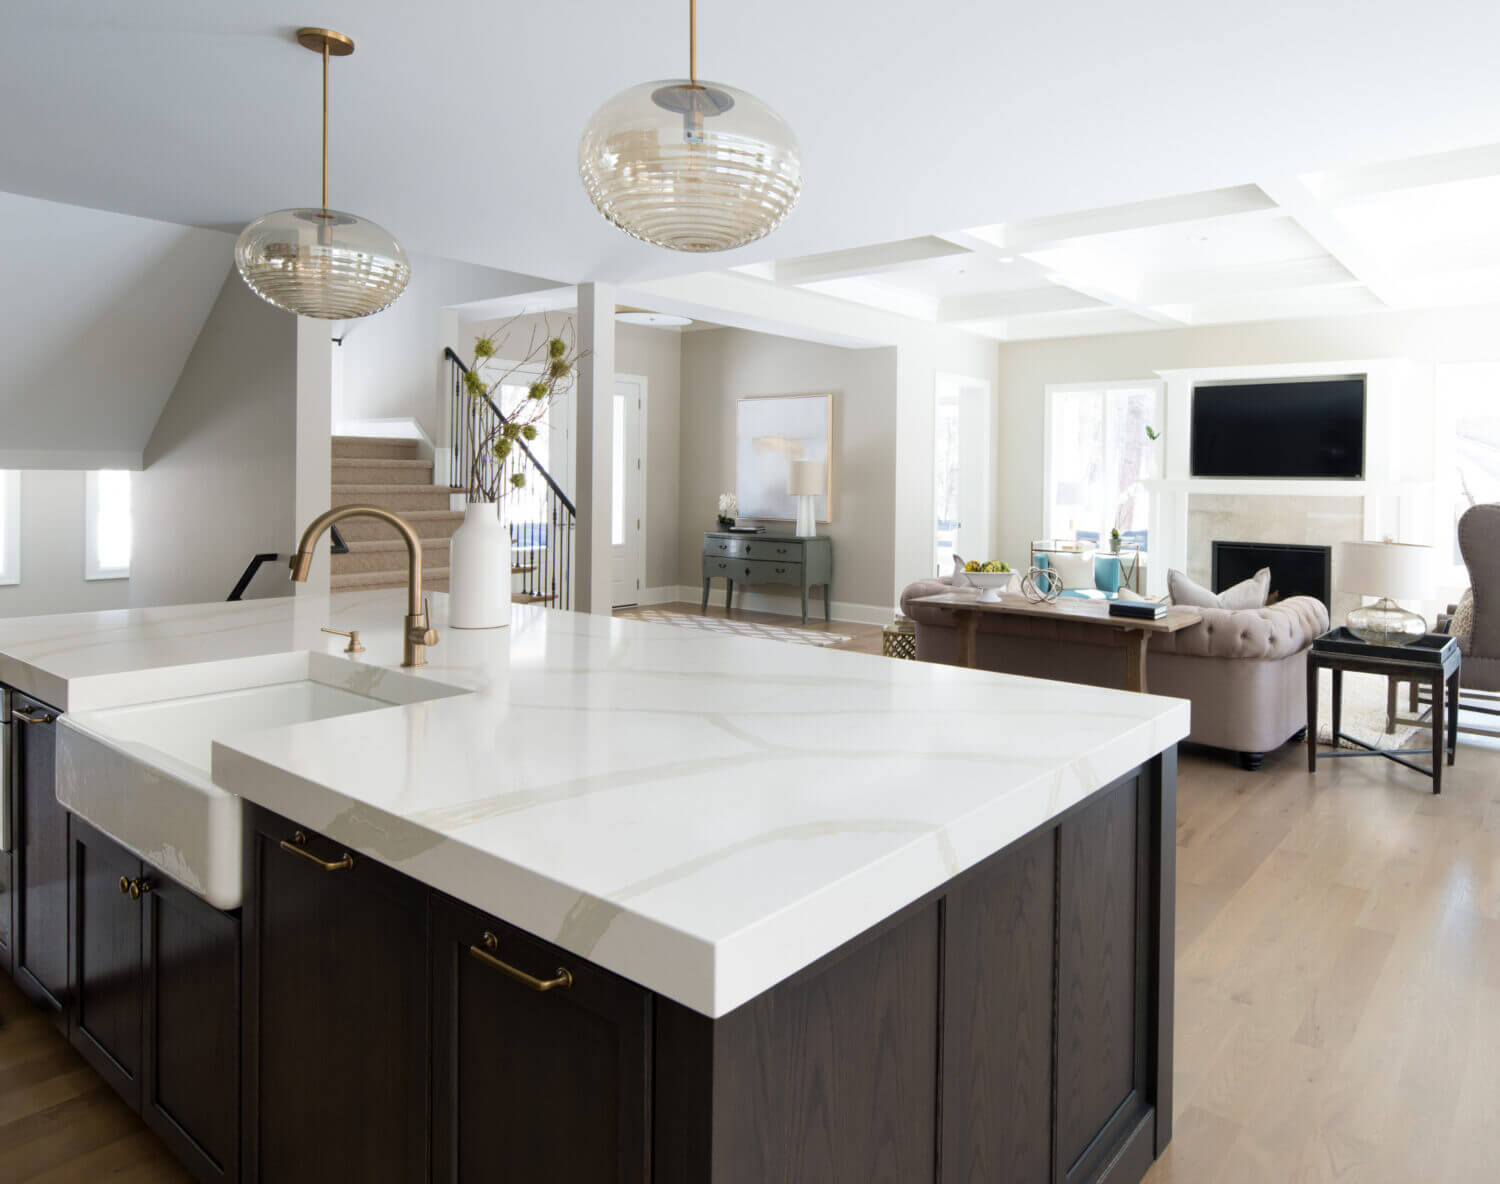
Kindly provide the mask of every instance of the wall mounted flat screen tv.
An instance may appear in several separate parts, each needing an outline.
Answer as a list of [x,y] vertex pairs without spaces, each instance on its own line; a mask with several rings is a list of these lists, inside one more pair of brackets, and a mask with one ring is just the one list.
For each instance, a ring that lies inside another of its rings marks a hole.
[[1358,479],[1364,476],[1366,385],[1364,377],[1195,386],[1192,396],[1190,463],[1192,476],[1220,478],[1301,478]]

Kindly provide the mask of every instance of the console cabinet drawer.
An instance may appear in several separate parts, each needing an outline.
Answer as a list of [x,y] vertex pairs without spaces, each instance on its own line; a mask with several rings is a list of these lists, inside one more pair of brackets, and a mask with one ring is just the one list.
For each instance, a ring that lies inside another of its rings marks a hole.
[[778,584],[800,586],[802,582],[802,564],[796,563],[741,559],[719,559],[704,555],[703,564],[703,577],[708,578],[722,578],[741,584]]
[[704,557],[748,559],[798,563],[802,563],[804,550],[802,542],[777,538],[739,538],[715,535],[706,535],[704,549]]

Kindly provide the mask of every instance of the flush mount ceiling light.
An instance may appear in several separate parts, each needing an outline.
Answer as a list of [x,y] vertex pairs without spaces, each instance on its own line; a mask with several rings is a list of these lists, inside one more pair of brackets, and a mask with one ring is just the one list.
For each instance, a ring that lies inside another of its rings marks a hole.
[[348,56],[355,51],[351,37],[321,27],[299,29],[298,43],[323,57],[322,207],[279,210],[255,220],[241,232],[235,247],[237,269],[251,289],[274,306],[298,315],[333,320],[351,319],[377,313],[395,301],[407,285],[410,270],[406,254],[394,237],[372,221],[328,208],[328,65],[330,56]]
[[578,156],[580,177],[591,200],[604,217],[632,236],[655,245],[687,252],[714,252],[738,247],[767,235],[783,221],[798,199],[802,181],[800,151],[794,134],[777,113],[755,97],[724,84],[699,82],[696,72],[696,0],[689,0],[689,78],[649,82],[621,92],[596,111],[583,131]]

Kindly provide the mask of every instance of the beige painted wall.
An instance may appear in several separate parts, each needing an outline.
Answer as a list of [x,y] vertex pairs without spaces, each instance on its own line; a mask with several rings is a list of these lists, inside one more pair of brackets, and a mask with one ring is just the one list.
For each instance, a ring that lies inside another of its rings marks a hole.
[[297,538],[294,517],[297,319],[263,302],[233,272],[226,280],[147,445],[143,470],[133,477],[134,544],[129,602],[134,606],[205,602],[224,600],[255,552],[290,552]]
[[[895,347],[857,350],[844,349],[735,329],[717,329],[685,333],[682,338],[680,584],[700,586],[702,533],[715,526],[717,496],[735,486],[736,404],[740,398],[762,395],[834,392],[832,522],[818,529],[834,540],[833,600],[848,604],[881,607],[890,603],[894,576],[893,525],[895,497],[897,362]],[[775,611],[792,612],[796,597],[779,588],[763,590],[782,602]],[[771,523],[770,530],[789,530],[790,523]]]
[[[1245,325],[1208,327],[1006,344],[999,346],[999,406],[996,429],[997,486],[997,553],[1009,556],[1023,555],[1028,540],[1042,530],[1045,387],[1050,384],[1150,379],[1161,369],[1400,358],[1413,362],[1404,410],[1418,432],[1428,432],[1432,414],[1433,369],[1441,363],[1500,359],[1500,309],[1490,307],[1413,312],[1391,312]],[[1167,432],[1186,427],[1168,423]]]
[[29,470],[20,473],[20,583],[0,586],[0,617],[102,610],[126,607],[130,601],[130,581],[123,579],[85,580],[85,472],[79,471]]

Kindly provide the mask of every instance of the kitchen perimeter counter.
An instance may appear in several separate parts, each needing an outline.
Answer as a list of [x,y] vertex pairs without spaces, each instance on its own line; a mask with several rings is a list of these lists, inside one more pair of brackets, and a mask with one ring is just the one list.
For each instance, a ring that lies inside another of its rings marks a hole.
[[[222,691],[226,670],[295,661],[320,672],[316,694],[384,697],[370,708],[215,738],[177,736],[218,790],[253,804],[245,824],[245,1179],[300,1178],[306,1149],[277,1151],[278,1105],[292,1106],[311,1070],[277,1050],[319,1040],[274,966],[284,950],[303,963],[328,955],[326,982],[347,970],[297,918],[365,933],[338,902],[279,912],[275,900],[368,876],[376,896],[397,902],[407,878],[456,901],[451,964],[435,952],[409,964],[460,977],[432,988],[433,1073],[461,1080],[440,1049],[471,974],[493,966],[537,992],[554,987],[647,1040],[616,1050],[647,1074],[649,1105],[612,1151],[622,1181],[927,1179],[937,1151],[972,1168],[944,1170],[944,1180],[1042,1179],[1136,1179],[1170,1137],[1172,858],[1177,744],[1190,730],[1185,701],[517,605],[506,631],[449,629],[444,596],[430,598],[439,640],[423,669],[399,672],[404,593],[389,591],[0,620],[0,683],[58,710],[59,800],[64,779],[112,783],[69,753],[73,737],[130,756],[105,723],[111,709]],[[411,942],[439,951],[446,920],[399,912],[369,929],[370,952],[396,946],[405,915]],[[829,1071],[845,1083],[815,1135],[804,1128],[805,1090]],[[456,1119],[431,1145],[435,1177],[469,1153]],[[527,975],[500,961],[510,931],[487,916],[540,940]],[[515,1098],[453,1086],[449,1102],[492,1110],[529,1104]],[[620,1020],[629,1010],[606,971],[647,990],[644,1018]],[[169,858],[103,826],[145,863],[175,875]],[[381,1143],[362,1128],[371,1163],[426,1151]],[[359,630],[366,652],[351,656],[323,627]],[[649,1121],[649,1114],[683,1114],[686,1141]],[[991,1094],[1005,1112],[988,1121],[970,1101]],[[364,1049],[353,1035],[343,1052],[355,1081]],[[551,1159],[591,1153],[559,1135]],[[603,1180],[598,1162],[554,1178]],[[630,1073],[599,1107],[619,1112]],[[565,953],[579,962],[544,982]],[[186,867],[178,881],[208,898]]]

